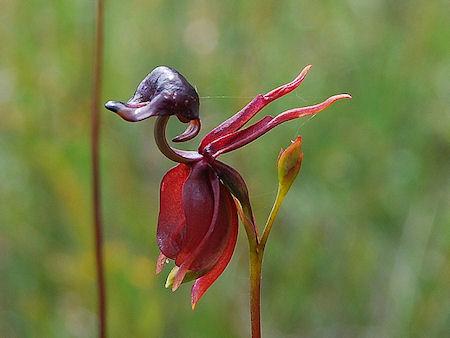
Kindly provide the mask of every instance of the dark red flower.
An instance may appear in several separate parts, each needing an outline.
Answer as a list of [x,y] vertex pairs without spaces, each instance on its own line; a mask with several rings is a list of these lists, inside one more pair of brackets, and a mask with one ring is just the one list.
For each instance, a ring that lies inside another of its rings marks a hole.
[[238,230],[238,223],[236,207],[229,191],[220,181],[215,171],[204,159],[190,165],[180,164],[170,170],[164,177],[161,184],[160,197],[160,209],[157,232],[157,240],[161,253],[157,267],[157,272],[161,271],[166,258],[173,259],[179,268],[176,273],[172,282],[172,290],[177,289],[184,279],[187,273],[193,274],[196,278],[192,293],[192,303],[194,304],[223,271],[231,258],[236,242]]
[[[288,110],[274,117],[268,116],[245,128],[245,124],[269,103],[291,92],[302,83],[311,66],[306,66],[294,80],[263,95],[258,95],[239,112],[215,128],[203,138],[197,151],[183,151],[169,147],[165,135],[165,128],[169,117],[174,114],[181,121],[190,124],[185,132],[172,140],[178,143],[195,137],[200,130],[199,109],[199,97],[195,90],[177,70],[162,66],[152,71],[139,85],[133,97],[127,103],[109,101],[105,106],[128,121],[136,122],[152,116],[158,116],[155,128],[155,137],[158,147],[166,156],[179,164],[167,172],[162,181],[160,191],[160,209],[157,231],[157,241],[161,253],[156,266],[159,274],[168,258],[175,261],[175,267],[169,275],[166,285],[175,290],[185,281],[195,279],[191,294],[191,299],[193,307],[228,265],[235,247],[238,230],[238,220],[236,206],[233,195],[242,209],[243,216],[253,225],[254,222],[246,185],[239,173],[232,168],[217,160],[218,155],[240,148],[253,141],[281,123],[304,116],[316,114],[338,100],[351,97],[347,94],[335,95],[316,105]],[[255,226],[252,231],[257,232]]]

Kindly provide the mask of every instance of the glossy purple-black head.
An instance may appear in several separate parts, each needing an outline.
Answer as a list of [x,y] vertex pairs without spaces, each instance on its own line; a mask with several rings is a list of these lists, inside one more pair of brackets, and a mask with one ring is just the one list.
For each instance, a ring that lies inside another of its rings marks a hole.
[[189,122],[189,126],[184,133],[175,138],[174,141],[179,142],[188,140],[196,136],[200,130],[199,107],[199,97],[195,89],[179,72],[172,68],[164,66],[159,66],[149,73],[138,86],[132,98],[126,103],[118,101],[108,101],[105,105],[106,108],[116,113],[127,121],[133,122],[137,122],[153,116],[165,116],[176,115],[181,122],[185,123]]

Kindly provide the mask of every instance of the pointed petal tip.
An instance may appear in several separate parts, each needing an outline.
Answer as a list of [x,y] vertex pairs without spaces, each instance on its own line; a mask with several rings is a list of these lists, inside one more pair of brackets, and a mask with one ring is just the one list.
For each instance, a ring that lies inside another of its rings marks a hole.
[[172,292],[176,291],[180,286],[182,284],[188,270],[183,266],[183,265],[179,267],[175,275],[174,276],[172,283]]
[[336,95],[339,97],[336,99],[352,99],[352,96],[351,95],[346,93],[347,94],[342,94]]
[[350,94],[344,93],[346,94],[340,94],[334,95],[330,97],[320,104],[317,105],[325,104],[326,105],[325,109],[329,105],[336,102],[337,101],[344,99],[352,99],[352,97]]
[[174,280],[173,284],[171,286],[171,291],[174,292],[178,289],[181,284],[181,282],[176,280]]
[[159,274],[163,269],[166,262],[167,258],[161,251],[160,253],[157,260],[155,271],[156,274]]
[[304,80],[306,76],[309,72],[313,65],[309,64],[308,65],[304,67],[301,71],[296,77],[293,81],[294,84],[296,84],[296,86],[300,85],[300,83]]
[[[192,292],[191,290],[191,307],[193,311],[194,311],[199,301],[203,294],[200,294],[196,292]],[[194,289],[194,286],[193,287]]]

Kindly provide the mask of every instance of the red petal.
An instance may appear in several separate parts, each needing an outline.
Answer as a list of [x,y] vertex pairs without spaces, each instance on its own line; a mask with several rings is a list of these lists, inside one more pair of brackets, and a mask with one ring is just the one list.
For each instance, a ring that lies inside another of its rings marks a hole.
[[238,231],[238,222],[235,204],[229,192],[224,189],[224,203],[222,204],[223,208],[227,210],[229,223],[228,225],[229,229],[228,241],[221,255],[213,268],[206,274],[196,280],[192,288],[191,295],[191,301],[193,310],[197,303],[207,290],[223,272],[231,259],[236,243]]
[[180,250],[182,245],[185,225],[185,220],[182,197],[182,188],[191,170],[190,167],[184,164],[180,164],[167,172],[161,183],[160,194],[160,208],[157,231],[157,242],[162,254],[172,259],[175,259]]
[[331,97],[321,103],[311,106],[292,109],[284,112],[275,117],[267,116],[249,127],[232,133],[222,137],[213,142],[204,149],[215,158],[221,154],[222,154],[236,149],[246,145],[264,134],[283,122],[302,117],[315,114],[325,109],[333,103],[341,99],[347,98],[351,98],[351,96],[347,94],[340,94]]
[[[210,229],[192,255],[192,263],[189,264],[189,269],[196,271],[208,270],[217,263],[218,260],[226,246],[231,232],[232,215],[226,199],[231,198],[228,191],[222,184],[218,185],[218,189],[220,186],[220,200],[214,213],[215,215],[211,223]],[[219,192],[216,196],[219,197]]]
[[[212,219],[208,230],[201,241],[193,251],[187,253],[186,257],[182,257],[182,263],[179,270],[174,279],[172,290],[176,290],[182,282],[187,271],[198,271],[203,273],[209,270],[215,265],[222,254],[227,244],[231,231],[232,216],[236,214],[231,213],[228,201],[231,197],[229,191],[220,183],[215,173],[210,168],[211,186],[213,190],[214,202],[214,210]],[[178,260],[181,254],[177,257],[177,263],[179,263]],[[186,225],[189,226],[189,220]]]
[[205,236],[210,228],[214,212],[214,193],[210,176],[212,169],[204,162],[196,162],[193,166],[190,174],[183,187],[183,201],[184,213],[186,218],[185,239],[181,250],[176,258],[176,266],[181,266],[188,256],[192,254]]
[[200,154],[206,146],[215,140],[229,133],[236,131],[242,127],[263,108],[273,101],[289,93],[298,87],[302,83],[311,67],[311,65],[307,65],[294,80],[275,89],[263,95],[258,95],[240,111],[215,128],[204,137],[199,148]]

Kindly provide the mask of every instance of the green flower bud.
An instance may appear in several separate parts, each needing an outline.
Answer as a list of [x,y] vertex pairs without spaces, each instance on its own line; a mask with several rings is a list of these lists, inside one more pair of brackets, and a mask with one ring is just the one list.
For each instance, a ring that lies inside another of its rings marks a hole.
[[288,192],[293,182],[299,173],[303,157],[303,154],[301,150],[302,139],[299,135],[285,150],[282,149],[278,158],[278,168],[279,190],[280,193],[283,197]]

